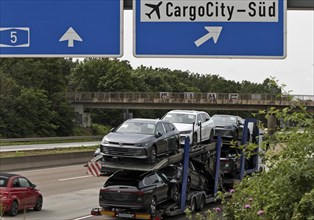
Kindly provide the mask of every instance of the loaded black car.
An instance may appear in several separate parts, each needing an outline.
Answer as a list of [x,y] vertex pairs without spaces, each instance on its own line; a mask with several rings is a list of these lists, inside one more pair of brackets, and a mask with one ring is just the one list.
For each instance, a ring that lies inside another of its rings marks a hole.
[[219,134],[224,142],[236,141],[241,140],[242,136],[244,121],[241,117],[233,115],[224,115],[216,114],[212,116],[212,120],[213,120],[216,127],[215,130],[215,137],[216,139]]
[[150,164],[154,164],[159,156],[167,154],[176,154],[179,150],[179,132],[171,122],[159,120],[160,119],[129,119],[104,137],[100,146],[102,155],[103,155],[105,160],[115,158],[121,159],[126,158],[144,159]]
[[119,170],[109,177],[102,188],[100,189],[99,198],[99,204],[106,210],[118,209],[133,210],[141,210],[148,211],[153,215],[156,211],[157,206],[167,201],[173,201],[177,202],[179,199],[179,186],[177,181],[169,178],[161,171],[141,171]]
[[[196,166],[194,162],[190,160],[188,166],[187,186],[187,192],[190,192],[190,190],[207,190],[208,186],[208,181],[205,177],[204,173],[201,172],[205,170],[203,170]],[[182,183],[183,175],[182,177],[183,171],[183,164],[180,164],[176,165],[171,165],[161,169],[162,172],[172,179],[176,179],[179,183]]]

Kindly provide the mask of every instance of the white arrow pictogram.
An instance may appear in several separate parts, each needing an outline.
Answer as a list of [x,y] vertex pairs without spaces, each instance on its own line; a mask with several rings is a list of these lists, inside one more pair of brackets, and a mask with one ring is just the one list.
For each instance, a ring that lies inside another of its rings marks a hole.
[[59,40],[60,42],[63,41],[68,41],[68,47],[74,47],[74,40],[77,41],[83,41],[82,39],[72,27],[70,27]]
[[222,27],[215,26],[215,27],[206,26],[204,27],[208,32],[208,33],[200,38],[194,42],[197,47],[201,46],[203,44],[211,38],[213,38],[214,43],[216,44],[220,35],[222,28]]

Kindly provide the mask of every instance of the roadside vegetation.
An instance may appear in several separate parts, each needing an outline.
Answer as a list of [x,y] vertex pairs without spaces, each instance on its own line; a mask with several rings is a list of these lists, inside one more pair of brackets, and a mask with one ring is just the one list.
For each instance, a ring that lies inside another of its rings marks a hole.
[[[123,110],[113,109],[90,109],[93,124],[91,128],[81,129],[76,122],[76,116],[73,109],[67,99],[67,93],[72,92],[88,91],[101,92],[185,92],[252,93],[276,95],[281,93],[280,88],[273,84],[271,78],[267,78],[261,83],[253,83],[245,80],[238,82],[226,79],[218,75],[209,73],[205,75],[178,70],[172,70],[165,68],[156,68],[141,66],[135,69],[125,60],[102,58],[91,58],[80,61],[75,61],[71,59],[55,58],[8,58],[0,60],[0,138],[45,137],[88,135],[104,135],[110,128],[118,125],[124,120]],[[132,110],[133,117],[160,118],[168,110]],[[244,118],[252,114],[249,112],[232,112]],[[210,112],[211,115],[220,112]]]
[[[308,112],[305,107],[301,106],[296,102],[294,106],[281,110],[271,109],[269,112],[260,112],[267,117],[274,116],[278,119],[282,119],[285,124],[294,124],[293,127],[278,128],[274,134],[270,133],[266,133],[262,144],[265,154],[263,155],[267,166],[266,170],[250,176],[246,176],[242,181],[237,182],[229,192],[219,192],[218,198],[222,201],[222,208],[218,207],[207,211],[205,216],[197,214],[195,220],[211,220],[220,219],[233,220],[246,220],[273,219],[284,220],[288,219],[295,220],[314,220],[314,120],[313,113]],[[187,210],[187,216],[192,219],[191,213]],[[225,199],[227,195],[232,197],[227,200]]]

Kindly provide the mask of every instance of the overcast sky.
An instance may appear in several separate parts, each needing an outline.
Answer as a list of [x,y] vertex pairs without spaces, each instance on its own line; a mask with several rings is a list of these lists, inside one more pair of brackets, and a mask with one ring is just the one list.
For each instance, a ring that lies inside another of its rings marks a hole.
[[291,94],[300,95],[314,95],[314,33],[314,11],[298,11],[288,10],[287,15],[287,58],[282,60],[260,59],[241,59],[195,58],[135,58],[133,55],[133,14],[132,10],[124,10],[124,56],[120,59],[129,60],[133,68],[135,68],[141,65],[147,66],[168,68],[173,70],[176,69],[202,74],[216,74],[228,80],[233,80],[241,82],[243,80],[259,83],[263,82],[266,78],[272,76],[279,80],[279,84],[286,84],[286,90],[292,90]]

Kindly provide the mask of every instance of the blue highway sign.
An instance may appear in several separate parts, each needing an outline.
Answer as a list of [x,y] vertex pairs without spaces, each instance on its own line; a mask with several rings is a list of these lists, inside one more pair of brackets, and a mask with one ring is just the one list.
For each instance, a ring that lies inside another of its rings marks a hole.
[[0,57],[85,57],[89,56],[102,57],[118,57],[122,56],[122,52],[123,4],[123,0],[21,0],[0,0]]
[[134,33],[134,54],[138,57],[207,57],[230,58],[286,58],[286,0],[203,0],[199,1],[185,0],[134,0],[133,4],[135,28]]

